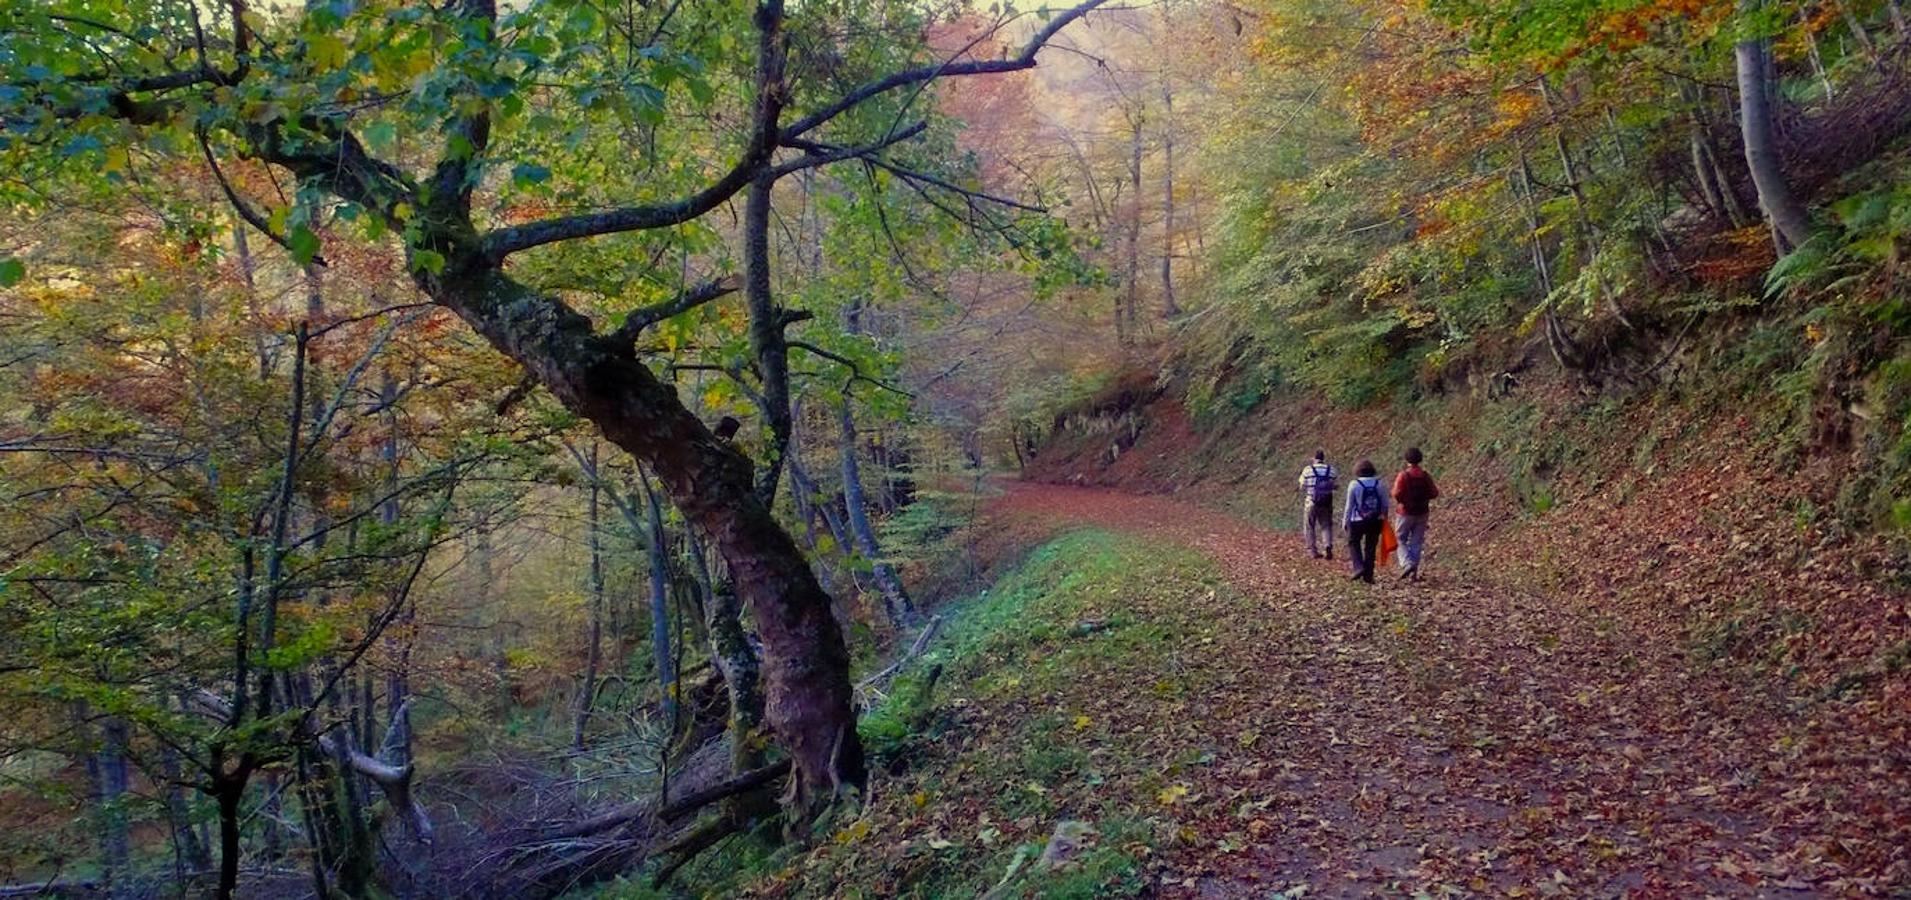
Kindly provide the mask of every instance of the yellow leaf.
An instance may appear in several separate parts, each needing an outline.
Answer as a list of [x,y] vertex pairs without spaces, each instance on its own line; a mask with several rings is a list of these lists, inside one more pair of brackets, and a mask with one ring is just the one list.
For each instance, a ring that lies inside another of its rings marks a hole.
[[839,831],[834,838],[836,843],[846,845],[862,839],[870,833],[871,827],[867,819],[860,819],[854,823]]
[[307,37],[307,55],[317,69],[322,70],[336,69],[344,65],[349,55],[347,45],[343,39],[333,34],[318,34]]
[[1085,715],[1078,715],[1075,719],[1073,724],[1076,731],[1086,730],[1091,724],[1091,720],[1089,716]]
[[1165,806],[1172,806],[1187,796],[1190,792],[1190,788],[1184,784],[1176,784],[1159,791],[1157,795],[1158,802]]

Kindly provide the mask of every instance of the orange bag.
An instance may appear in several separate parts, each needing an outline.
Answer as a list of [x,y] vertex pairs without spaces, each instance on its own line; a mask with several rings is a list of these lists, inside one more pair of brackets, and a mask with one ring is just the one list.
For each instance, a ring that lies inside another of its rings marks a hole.
[[1399,542],[1391,518],[1386,518],[1383,522],[1383,526],[1379,544],[1378,553],[1379,561],[1376,568],[1386,567],[1393,564],[1393,557],[1399,546]]

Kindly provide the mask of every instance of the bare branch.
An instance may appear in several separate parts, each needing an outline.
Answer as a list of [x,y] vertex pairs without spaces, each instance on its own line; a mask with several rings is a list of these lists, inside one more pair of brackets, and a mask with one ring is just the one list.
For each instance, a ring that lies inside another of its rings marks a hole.
[[897,72],[858,87],[827,106],[784,128],[779,140],[786,145],[864,102],[895,89],[944,77],[1010,72],[1028,69],[1036,66],[1036,55],[1061,30],[1090,11],[1104,4],[1108,0],[1087,0],[1053,18],[1028,41],[1017,56],[996,60],[979,60],[961,63],[945,62]]
[[633,343],[645,329],[657,323],[719,299],[740,289],[735,276],[724,276],[681,292],[672,299],[631,311],[620,326],[606,338],[621,345]]
[[[268,219],[256,210],[240,196],[225,175],[217,161],[204,127],[198,127],[195,132],[205,160],[216,182],[229,203],[241,218],[264,235],[275,244],[292,253],[289,240],[272,228]],[[328,265],[319,254],[314,254],[311,259],[312,264],[322,267]]]
[[861,381],[882,389],[913,399],[915,395],[908,391],[867,375],[862,370],[861,366],[853,360],[804,341],[789,341],[788,346],[794,349],[801,349],[812,354],[837,363],[851,370],[853,381]]
[[494,230],[482,238],[482,252],[487,261],[496,263],[515,252],[557,242],[593,236],[666,227],[690,221],[710,211],[743,189],[770,161],[778,142],[777,122],[784,104],[784,64],[788,45],[783,31],[784,5],[783,0],[763,0],[754,15],[758,36],[758,56],[755,77],[755,99],[750,136],[739,159],[718,181],[685,198],[667,203],[636,206],[555,218]]
[[835,161],[843,159],[860,159],[911,182],[933,186],[973,201],[983,201],[1039,214],[1048,213],[1046,208],[963,187],[926,173],[900,165],[875,154],[873,149],[845,148],[819,142],[797,140],[789,143],[814,155],[830,155],[835,157],[825,161]]
[[837,162],[867,157],[884,149],[906,141],[924,132],[929,124],[925,119],[863,147],[837,147],[818,143],[802,142],[792,145],[806,151],[805,157],[787,162],[772,169],[771,176],[778,179],[796,172]]

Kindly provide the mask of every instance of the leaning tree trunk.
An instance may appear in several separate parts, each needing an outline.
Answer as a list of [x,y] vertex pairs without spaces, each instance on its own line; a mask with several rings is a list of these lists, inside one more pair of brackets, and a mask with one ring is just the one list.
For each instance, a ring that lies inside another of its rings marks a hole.
[[[1769,38],[1758,37],[1739,41],[1735,53],[1741,109],[1741,128],[1745,154],[1761,207],[1772,228],[1779,251],[1783,253],[1800,246],[1810,235],[1811,227],[1805,207],[1792,193],[1782,171],[1782,162],[1776,141],[1772,103],[1765,74],[1770,57]],[[1758,0],[1741,0],[1741,9],[1749,13],[1762,5]]]
[[797,789],[790,798],[803,810],[815,809],[845,787],[861,788],[867,778],[862,750],[855,726],[847,649],[829,602],[799,549],[754,491],[750,460],[715,436],[639,359],[631,344],[594,333],[589,319],[505,276],[469,244],[439,276],[419,276],[420,284],[433,299],[457,313],[492,345],[527,369],[571,411],[594,422],[608,440],[650,465],[672,502],[724,558],[739,597],[754,611],[764,646],[765,717],[792,757]]

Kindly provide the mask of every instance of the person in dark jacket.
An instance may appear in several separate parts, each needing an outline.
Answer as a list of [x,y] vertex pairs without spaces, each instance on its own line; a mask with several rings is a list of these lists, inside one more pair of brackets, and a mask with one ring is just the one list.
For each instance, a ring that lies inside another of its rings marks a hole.
[[1391,494],[1399,509],[1398,523],[1396,529],[1401,551],[1402,579],[1419,580],[1421,562],[1431,501],[1439,497],[1439,491],[1431,476],[1422,468],[1423,454],[1418,447],[1410,447],[1404,453],[1406,468],[1396,476]]
[[1362,459],[1356,469],[1356,477],[1348,486],[1344,519],[1352,559],[1356,568],[1353,578],[1370,584],[1374,582],[1374,572],[1381,535],[1389,509],[1387,493],[1380,483],[1375,465],[1369,460]]

